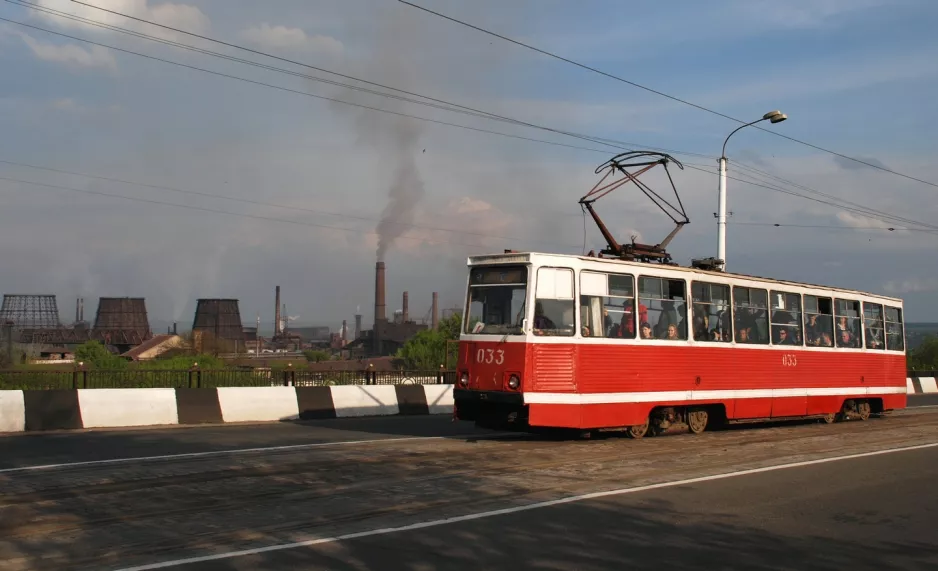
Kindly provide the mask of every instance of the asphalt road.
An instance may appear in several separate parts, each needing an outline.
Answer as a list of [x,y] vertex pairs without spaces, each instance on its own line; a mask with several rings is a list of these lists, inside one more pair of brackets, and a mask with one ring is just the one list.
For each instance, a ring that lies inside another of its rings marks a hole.
[[[929,406],[883,419],[826,425],[817,422],[737,428],[698,435],[678,434],[634,441],[613,435],[590,441],[555,441],[516,435],[500,437],[442,417],[388,418],[220,427],[49,434],[0,438],[0,569],[121,569],[170,562],[170,569],[545,569],[618,569],[676,564],[694,568],[797,569],[889,568],[922,569],[938,567],[938,493],[938,447],[777,469],[772,466],[938,443],[938,409]],[[573,502],[577,496],[650,485],[662,487]],[[226,558],[187,564],[182,559],[215,555]],[[417,525],[427,526],[378,535],[374,531]],[[289,545],[332,537],[340,540],[304,546]],[[675,485],[670,483],[707,476],[718,479]],[[768,469],[724,479],[722,473]],[[570,501],[543,507],[539,502]],[[443,518],[465,518],[441,525]],[[289,548],[255,553],[279,545]]]

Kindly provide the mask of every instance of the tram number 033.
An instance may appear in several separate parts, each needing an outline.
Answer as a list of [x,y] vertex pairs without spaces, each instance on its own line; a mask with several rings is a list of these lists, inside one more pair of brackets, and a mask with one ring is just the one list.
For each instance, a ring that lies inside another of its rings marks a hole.
[[793,367],[797,366],[797,359],[796,355],[792,354],[782,354],[782,365],[786,367]]
[[494,363],[500,365],[504,363],[504,350],[480,349],[477,352],[477,363],[490,364]]

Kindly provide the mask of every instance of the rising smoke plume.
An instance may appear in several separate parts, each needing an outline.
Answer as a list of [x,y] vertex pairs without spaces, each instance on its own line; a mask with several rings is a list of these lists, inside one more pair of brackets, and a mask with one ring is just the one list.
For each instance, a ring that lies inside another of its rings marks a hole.
[[405,232],[407,225],[413,222],[416,207],[425,194],[424,184],[417,163],[418,142],[421,133],[416,121],[402,117],[392,128],[392,137],[395,142],[396,165],[387,192],[388,200],[376,229],[378,236],[378,244],[376,254],[378,261],[384,261],[385,255],[395,240]]
[[[407,117],[388,115],[332,104],[333,109],[342,114],[352,117],[358,141],[377,152],[368,159],[369,167],[380,165],[376,180],[375,198],[382,197],[386,202],[375,230],[378,235],[377,261],[382,261],[396,240],[407,231],[408,225],[414,223],[416,210],[425,194],[425,187],[418,162],[423,150],[420,141],[424,131],[424,123]],[[394,6],[379,5],[372,10],[371,17],[364,21],[356,21],[356,25],[368,29],[368,59],[363,61],[347,61],[349,71],[377,82],[407,90],[419,91],[428,87],[420,81],[420,62],[428,43],[425,32],[411,14]],[[337,95],[342,100],[380,108],[400,113],[415,113],[415,108],[400,102],[342,89]]]

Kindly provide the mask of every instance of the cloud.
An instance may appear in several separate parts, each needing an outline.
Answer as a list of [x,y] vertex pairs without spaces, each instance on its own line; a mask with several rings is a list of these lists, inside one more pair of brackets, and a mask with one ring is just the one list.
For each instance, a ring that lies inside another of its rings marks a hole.
[[883,286],[883,290],[891,294],[900,294],[930,292],[938,292],[938,278],[911,278],[906,280],[886,282]]
[[112,53],[106,49],[99,46],[92,46],[88,48],[84,48],[75,44],[54,44],[37,40],[26,33],[20,33],[20,36],[33,53],[35,57],[41,60],[63,64],[73,69],[78,68],[103,68],[114,71],[117,67],[117,63]]
[[[840,168],[847,170],[861,170],[873,168],[852,160],[847,159],[833,154],[832,159]],[[854,158],[885,169],[890,169],[883,162],[875,158],[869,157],[858,156]]]
[[759,25],[763,28],[814,28],[829,25],[840,25],[847,14],[877,8],[886,4],[887,0],[795,0],[780,4],[772,0],[740,0],[734,8],[743,12],[741,17]]
[[261,48],[272,50],[283,50],[295,52],[311,52],[335,56],[342,55],[344,48],[342,42],[330,36],[322,35],[309,35],[302,29],[264,23],[259,26],[253,26],[243,31],[241,35],[249,42]]
[[460,214],[486,212],[492,210],[493,208],[491,204],[485,201],[465,196],[455,201],[450,205],[455,207],[457,213]]
[[[96,0],[93,4],[102,8],[142,19],[155,21],[167,26],[179,28],[195,33],[203,33],[209,30],[210,24],[208,17],[197,7],[192,5],[172,3],[151,4],[148,0]],[[148,33],[154,33],[157,28],[139,22],[135,22],[119,15],[74,3],[69,0],[36,0],[36,3],[44,7],[77,15],[111,25],[126,27],[139,27],[146,26]],[[88,29],[87,24],[36,11],[37,17],[52,22],[62,27]]]
[[843,211],[839,211],[836,216],[837,220],[841,222],[845,226],[856,228],[888,228],[892,226],[880,220],[858,215]]

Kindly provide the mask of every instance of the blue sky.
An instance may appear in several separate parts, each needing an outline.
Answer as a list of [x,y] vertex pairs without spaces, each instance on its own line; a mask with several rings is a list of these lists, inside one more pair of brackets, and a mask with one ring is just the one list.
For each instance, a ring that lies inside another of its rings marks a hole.
[[[56,292],[66,320],[75,296],[145,295],[153,322],[189,322],[197,297],[238,297],[245,321],[272,321],[272,287],[281,284],[290,315],[336,328],[359,307],[370,322],[377,224],[398,164],[413,162],[424,192],[412,192],[413,222],[387,254],[389,306],[409,289],[413,314],[424,313],[435,290],[447,307],[461,302],[466,255],[508,247],[581,252],[584,226],[576,201],[596,182],[592,170],[615,153],[576,150],[402,119],[214,76],[3,23],[0,27],[0,130],[0,159],[264,203],[252,204],[0,164],[0,177],[276,219],[262,220],[118,199],[0,180],[0,291]],[[790,120],[770,129],[931,181],[938,181],[937,141],[928,113],[938,96],[938,4],[925,0],[862,0],[670,2],[665,9],[646,3],[425,0],[424,5],[736,117],[753,119],[774,108],[788,113]],[[550,127],[705,155],[677,156],[690,167],[675,178],[691,220],[670,248],[679,261],[715,254],[716,161],[732,122],[528,51],[388,0],[177,1],[99,0],[95,4],[329,69]],[[938,235],[923,232],[729,225],[728,256],[731,271],[851,287],[904,297],[911,320],[938,320]],[[937,189],[848,162],[754,129],[735,134],[729,145],[730,176],[751,177],[742,167],[753,166],[845,200],[927,223],[938,220]],[[405,103],[225,61],[70,21],[3,2],[0,16],[118,47],[282,87],[483,129],[575,145],[597,146],[562,136]],[[873,227],[881,223],[832,207],[729,180],[731,222]],[[603,203],[601,213],[619,235],[659,241],[671,228],[640,196],[621,191]],[[61,0],[28,0],[42,6],[306,73],[323,74],[167,32]],[[601,247],[600,235],[588,226],[587,247]],[[401,130],[413,129],[415,140],[402,145]]]

